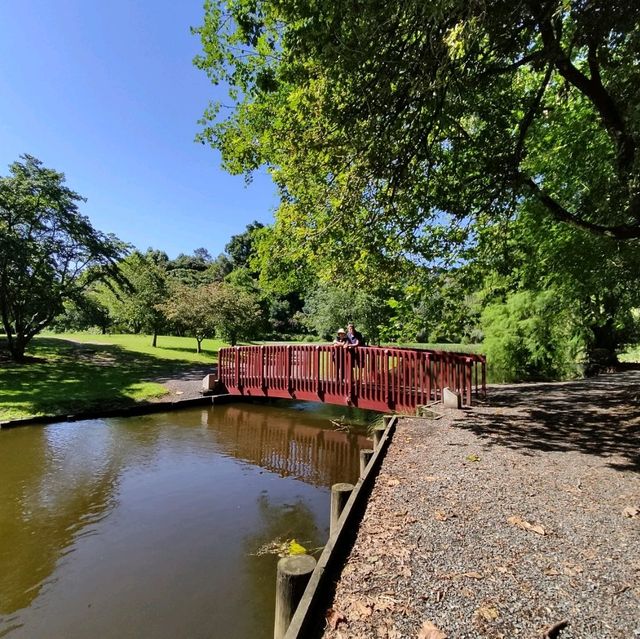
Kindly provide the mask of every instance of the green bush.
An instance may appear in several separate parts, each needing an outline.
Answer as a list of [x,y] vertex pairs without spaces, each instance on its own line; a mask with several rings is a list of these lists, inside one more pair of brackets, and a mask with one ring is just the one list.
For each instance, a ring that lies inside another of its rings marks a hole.
[[504,302],[494,303],[486,307],[481,316],[481,323],[485,338],[483,345],[492,379],[496,381],[515,381],[565,379],[573,378],[582,374],[585,359],[586,339],[579,319],[573,309],[563,306],[560,298],[552,290],[540,291],[520,291],[509,295]]

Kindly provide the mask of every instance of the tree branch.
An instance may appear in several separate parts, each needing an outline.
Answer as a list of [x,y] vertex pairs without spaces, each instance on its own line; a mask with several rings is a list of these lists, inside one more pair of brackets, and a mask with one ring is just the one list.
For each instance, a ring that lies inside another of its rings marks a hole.
[[618,107],[613,98],[602,84],[597,61],[597,43],[591,42],[589,46],[588,57],[592,78],[588,77],[577,68],[563,49],[559,40],[554,32],[552,23],[548,14],[539,2],[534,0],[530,2],[532,13],[537,20],[545,50],[551,63],[556,67],[560,75],[589,99],[598,113],[606,129],[616,145],[618,166],[622,172],[628,173],[632,170],[635,156],[635,143],[632,136],[627,131],[626,124]]
[[593,223],[582,219],[570,212],[557,201],[542,189],[532,178],[522,175],[522,182],[531,192],[545,207],[551,214],[554,218],[590,232],[617,240],[640,239],[640,223],[632,225],[625,225],[607,226]]

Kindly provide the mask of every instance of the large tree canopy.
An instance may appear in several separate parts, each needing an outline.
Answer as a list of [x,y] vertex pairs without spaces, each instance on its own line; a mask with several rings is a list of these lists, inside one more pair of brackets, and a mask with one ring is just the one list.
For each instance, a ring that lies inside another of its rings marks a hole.
[[384,255],[396,252],[432,259],[437,252],[475,240],[473,223],[491,224],[510,217],[523,201],[534,201],[540,214],[618,240],[640,239],[640,4],[632,0],[544,0],[480,2],[476,0],[408,0],[397,3],[368,0],[300,3],[296,0],[211,0],[206,3],[204,25],[197,29],[204,51],[195,61],[217,83],[227,83],[234,106],[228,111],[213,103],[204,115],[202,137],[222,152],[224,164],[231,172],[248,173],[266,163],[281,187],[283,202],[276,217],[292,250],[300,249],[304,238],[311,250],[330,246],[365,260],[374,252]]
[[101,233],[93,228],[87,217],[80,214],[77,204],[84,199],[65,185],[64,175],[46,167],[34,157],[25,155],[10,166],[10,176],[0,178],[0,313],[10,352],[14,360],[22,360],[27,343],[49,324],[62,309],[64,301],[77,297],[86,288],[109,272],[117,274],[116,261],[125,253],[125,246],[113,236]]

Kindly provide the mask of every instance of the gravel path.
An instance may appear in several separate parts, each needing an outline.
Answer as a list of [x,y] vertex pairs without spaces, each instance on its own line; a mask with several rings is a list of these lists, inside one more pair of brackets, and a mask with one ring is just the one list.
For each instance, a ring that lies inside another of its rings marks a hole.
[[195,366],[186,371],[176,374],[170,378],[165,377],[152,380],[162,384],[167,390],[167,394],[151,400],[155,403],[170,403],[182,400],[191,399],[202,397],[202,382],[204,377],[208,374],[217,374],[217,364],[209,364],[207,365]]
[[339,580],[324,636],[331,639],[362,637],[440,639],[557,637],[561,639],[640,638],[640,371],[631,371],[573,383],[506,386],[490,388],[491,402],[468,411],[453,411],[436,420],[409,418],[401,420],[378,477],[355,544]]

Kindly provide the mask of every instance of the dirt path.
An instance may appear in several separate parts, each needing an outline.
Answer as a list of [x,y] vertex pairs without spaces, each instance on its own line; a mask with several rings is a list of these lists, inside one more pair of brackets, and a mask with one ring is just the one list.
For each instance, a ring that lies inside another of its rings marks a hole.
[[557,637],[561,639],[640,638],[640,371],[631,371],[573,383],[505,386],[490,388],[490,403],[465,411],[454,411],[439,420],[402,419],[386,457],[352,551],[338,583],[325,634],[328,639],[360,637],[444,639]]

